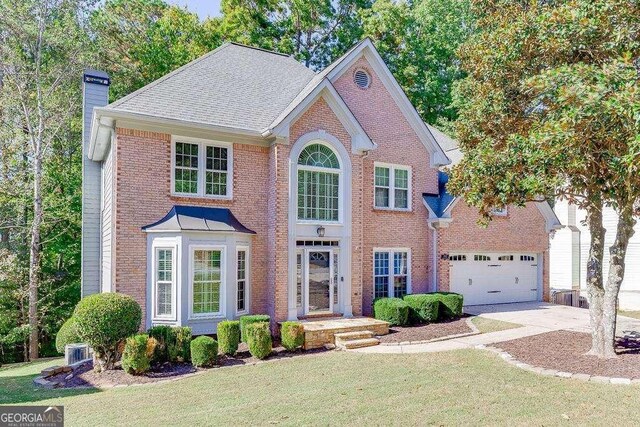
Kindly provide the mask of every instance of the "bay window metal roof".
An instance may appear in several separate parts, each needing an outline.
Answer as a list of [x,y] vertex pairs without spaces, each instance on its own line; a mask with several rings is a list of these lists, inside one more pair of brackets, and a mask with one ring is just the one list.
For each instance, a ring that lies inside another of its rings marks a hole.
[[251,234],[256,234],[253,230],[249,229],[239,222],[230,210],[226,208],[187,206],[176,205],[161,219],[154,223],[142,227],[142,231],[154,232],[200,231],[221,232],[233,232]]

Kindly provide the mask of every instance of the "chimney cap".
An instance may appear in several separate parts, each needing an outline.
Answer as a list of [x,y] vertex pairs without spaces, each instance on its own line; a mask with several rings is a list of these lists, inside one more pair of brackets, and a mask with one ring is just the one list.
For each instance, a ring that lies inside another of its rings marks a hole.
[[101,85],[108,86],[110,85],[110,81],[109,76],[106,72],[99,70],[88,68],[84,70],[83,77],[83,82]]

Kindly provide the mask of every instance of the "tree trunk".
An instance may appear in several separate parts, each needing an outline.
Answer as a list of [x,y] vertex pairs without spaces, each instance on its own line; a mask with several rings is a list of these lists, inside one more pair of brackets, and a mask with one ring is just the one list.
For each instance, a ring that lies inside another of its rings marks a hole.
[[604,342],[604,331],[602,325],[604,298],[603,274],[602,271],[604,251],[604,241],[606,230],[603,225],[603,217],[602,210],[604,204],[600,201],[588,209],[587,220],[591,236],[589,257],[587,263],[587,288],[589,299],[589,306],[590,322],[592,334],[592,348],[587,354],[600,356],[599,355],[603,354]]
[[624,278],[625,268],[625,259],[629,241],[634,233],[634,226],[636,222],[633,216],[633,206],[628,206],[623,208],[619,214],[618,222],[614,244],[610,248],[610,254],[609,269],[604,298],[602,323],[603,333],[603,352],[601,357],[616,357],[615,346],[615,339],[618,296],[621,284]]
[[[34,215],[31,230],[30,253],[29,284],[29,308],[28,313],[30,330],[29,349],[29,359],[32,360],[39,358],[39,329],[38,314],[37,310],[38,306],[38,291],[40,279],[40,231],[43,213],[41,189],[42,173],[42,157],[39,149],[37,149],[34,161]],[[35,143],[40,147],[40,142]]]

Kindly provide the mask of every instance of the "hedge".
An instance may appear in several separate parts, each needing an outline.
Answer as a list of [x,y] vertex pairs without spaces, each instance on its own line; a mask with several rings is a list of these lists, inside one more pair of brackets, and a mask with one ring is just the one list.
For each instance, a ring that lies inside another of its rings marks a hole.
[[389,322],[391,326],[398,325],[400,326],[408,324],[409,316],[409,305],[400,298],[380,298],[375,300],[373,309],[375,318],[381,320]]
[[218,323],[217,330],[217,334],[220,351],[225,354],[230,355],[234,355],[237,351],[240,339],[240,321],[230,321],[228,320]]
[[153,345],[149,346],[150,343],[156,343],[155,339],[150,340],[148,334],[137,334],[126,339],[126,342],[122,356],[122,367],[125,372],[134,375],[138,375],[147,372],[150,368],[150,357],[154,350]]
[[453,319],[462,316],[463,300],[463,296],[460,294],[448,292],[437,292],[433,293],[440,301],[439,314],[440,319]]
[[206,367],[214,365],[217,361],[218,349],[218,343],[213,338],[206,336],[199,336],[191,341],[190,346],[191,358],[193,366],[198,367]]
[[286,321],[281,324],[281,342],[283,346],[288,350],[294,350],[300,347],[304,344],[304,330],[303,326],[300,322],[290,321]]
[[405,295],[403,299],[409,307],[409,314],[411,323],[428,323],[437,322],[439,314],[440,299],[437,295],[431,294],[413,294],[411,295]]
[[192,331],[190,327],[173,327],[172,330],[175,337],[173,341],[169,344],[167,348],[169,359],[172,362],[189,362],[191,354],[190,345],[192,338]]
[[263,359],[271,353],[272,349],[272,340],[269,327],[269,323],[265,322],[254,322],[246,325],[245,334],[250,353],[255,357],[259,359]]
[[76,321],[74,317],[71,317],[65,321],[59,330],[56,335],[56,348],[59,353],[65,353],[65,346],[69,344],[73,344],[81,342],[77,329]]
[[169,361],[169,355],[168,348],[170,344],[175,343],[175,332],[170,326],[164,325],[158,325],[156,326],[152,326],[147,332],[148,336],[157,340],[157,345],[151,361],[153,363],[163,363]]
[[140,325],[142,314],[140,306],[132,297],[117,293],[101,293],[88,296],[82,299],[75,308],[74,315],[78,334],[81,340],[93,347],[95,359],[99,362],[93,366],[98,371],[105,369],[113,369],[118,357],[118,344],[128,337],[136,333]]
[[246,326],[253,323],[264,322],[270,323],[270,316],[258,314],[259,315],[246,315],[240,317],[241,339],[242,342],[246,343],[246,337],[245,332]]

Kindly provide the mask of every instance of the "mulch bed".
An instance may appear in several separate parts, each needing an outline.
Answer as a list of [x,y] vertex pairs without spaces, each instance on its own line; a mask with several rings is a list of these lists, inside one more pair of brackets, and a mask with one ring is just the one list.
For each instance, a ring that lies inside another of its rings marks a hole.
[[584,355],[591,347],[591,334],[561,330],[495,344],[513,356],[516,360],[538,367],[573,373],[582,373],[597,376],[632,378],[640,378],[640,334],[631,334],[617,339],[617,347],[618,357],[614,359],[603,360],[593,356]]
[[[252,364],[262,361],[250,355],[246,344],[241,343],[235,356],[219,355],[218,364],[211,368],[196,368],[187,363],[167,363],[154,367],[151,371],[141,375],[130,375],[123,371],[119,365],[113,370],[96,373],[93,369],[93,362],[87,362],[76,368],[71,377],[68,372],[58,374],[46,379],[56,383],[62,388],[94,387],[98,388],[122,385],[147,384],[154,383],[173,378],[177,378],[208,369],[213,369]],[[274,341],[273,353],[264,360],[274,360],[320,353],[327,351],[323,348],[312,350],[290,352]]]
[[463,317],[458,319],[436,323],[407,326],[396,326],[390,327],[388,335],[378,337],[381,343],[394,343],[409,342],[426,341],[449,336],[474,332],[467,324],[467,318]]

